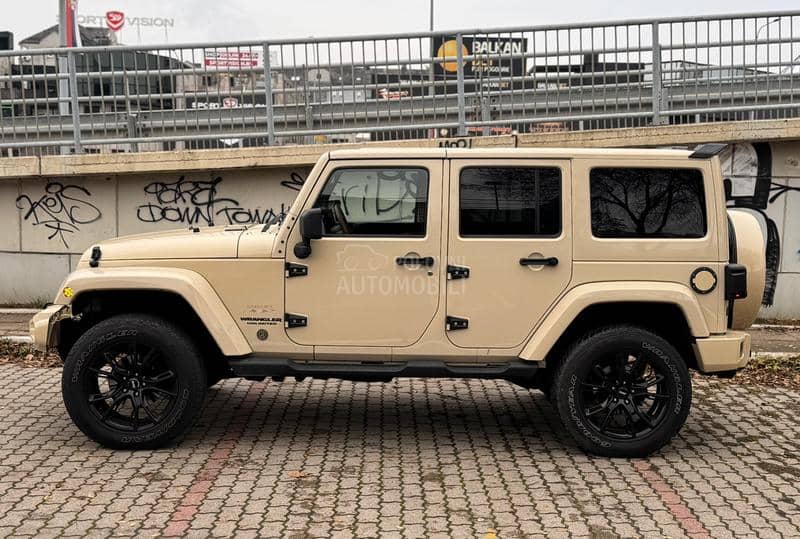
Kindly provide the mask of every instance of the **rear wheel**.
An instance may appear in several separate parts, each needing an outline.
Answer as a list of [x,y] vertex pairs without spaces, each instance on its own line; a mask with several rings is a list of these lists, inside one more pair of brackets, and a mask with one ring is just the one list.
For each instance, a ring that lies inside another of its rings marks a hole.
[[65,362],[62,378],[62,390],[65,406],[74,423],[90,438],[108,447],[134,449],[159,447],[179,436],[191,427],[202,405],[206,392],[205,370],[194,342],[178,328],[164,320],[148,315],[119,315],[100,322],[81,336],[70,351]]
[[659,449],[669,442],[684,424],[691,405],[691,382],[686,364],[675,348],[662,338],[644,329],[626,326],[603,329],[584,337],[569,350],[554,377],[552,395],[563,423],[584,450],[600,455],[615,457],[642,457]]

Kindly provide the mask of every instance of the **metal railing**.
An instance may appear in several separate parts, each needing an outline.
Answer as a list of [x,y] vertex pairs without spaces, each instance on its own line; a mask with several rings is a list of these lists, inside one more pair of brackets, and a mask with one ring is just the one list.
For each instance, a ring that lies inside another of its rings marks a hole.
[[573,130],[752,119],[797,117],[800,106],[800,11],[650,20],[635,20],[573,25],[451,31],[297,40],[157,46],[127,46],[29,50],[0,52],[0,149],[4,155],[160,150],[325,142],[345,142]]

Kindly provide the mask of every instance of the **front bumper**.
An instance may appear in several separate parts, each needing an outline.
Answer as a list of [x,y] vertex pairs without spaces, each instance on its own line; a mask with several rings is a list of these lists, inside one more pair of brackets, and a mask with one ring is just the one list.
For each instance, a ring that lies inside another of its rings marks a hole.
[[29,324],[30,334],[33,340],[33,348],[41,351],[45,351],[56,346],[59,341],[59,324],[63,319],[71,317],[71,310],[69,305],[51,305],[34,315]]
[[710,373],[726,371],[734,371],[745,367],[750,358],[751,350],[751,339],[747,332],[730,330],[723,334],[714,335],[704,338],[697,338],[693,346],[699,370],[704,373]]

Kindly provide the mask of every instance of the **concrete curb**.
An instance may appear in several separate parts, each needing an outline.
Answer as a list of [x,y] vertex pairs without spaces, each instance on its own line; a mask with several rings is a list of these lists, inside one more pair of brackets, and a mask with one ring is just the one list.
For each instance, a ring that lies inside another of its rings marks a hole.
[[759,329],[773,329],[796,330],[800,330],[800,326],[796,325],[786,324],[787,325],[779,324],[753,324],[750,328]]
[[40,311],[40,309],[26,308],[0,308],[0,314],[35,314]]
[[800,352],[760,352],[752,354],[753,358],[778,359],[786,359],[800,356]]
[[0,340],[4,340],[9,341],[13,343],[24,344],[31,344],[33,341],[31,336],[27,335],[12,335],[10,336],[0,336]]

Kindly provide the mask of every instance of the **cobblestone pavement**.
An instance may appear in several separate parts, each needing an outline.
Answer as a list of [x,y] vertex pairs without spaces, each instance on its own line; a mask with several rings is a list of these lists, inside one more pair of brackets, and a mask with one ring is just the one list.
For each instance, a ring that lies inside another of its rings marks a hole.
[[686,536],[798,536],[800,532],[800,393],[749,387],[707,379],[695,383],[695,403],[687,425],[671,446],[649,459],[632,461],[585,456],[563,433],[552,410],[541,394],[501,382],[438,380],[402,380],[387,384],[310,381],[278,384],[229,380],[212,390],[199,423],[178,446],[156,451],[110,451],[88,441],[70,422],[59,398],[60,370],[0,366],[0,535],[154,536],[159,535],[304,537],[511,537],[580,535],[593,537]]

